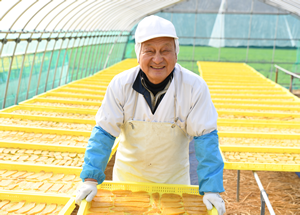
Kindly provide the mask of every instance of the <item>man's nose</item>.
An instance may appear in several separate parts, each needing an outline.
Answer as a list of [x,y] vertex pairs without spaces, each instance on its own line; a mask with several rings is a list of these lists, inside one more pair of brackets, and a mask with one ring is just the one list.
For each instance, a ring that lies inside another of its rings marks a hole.
[[163,58],[161,54],[159,52],[155,52],[157,53],[153,56],[152,60],[155,64],[159,64],[163,62]]

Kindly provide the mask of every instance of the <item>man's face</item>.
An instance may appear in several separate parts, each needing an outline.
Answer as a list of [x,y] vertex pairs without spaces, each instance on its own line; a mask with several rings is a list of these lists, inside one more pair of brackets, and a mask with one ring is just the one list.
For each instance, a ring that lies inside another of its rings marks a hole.
[[142,70],[146,75],[150,82],[154,84],[159,84],[171,73],[174,68],[177,61],[177,57],[175,49],[175,45],[174,38],[166,37],[160,37],[145,41],[141,45],[141,50],[139,58],[139,63]]

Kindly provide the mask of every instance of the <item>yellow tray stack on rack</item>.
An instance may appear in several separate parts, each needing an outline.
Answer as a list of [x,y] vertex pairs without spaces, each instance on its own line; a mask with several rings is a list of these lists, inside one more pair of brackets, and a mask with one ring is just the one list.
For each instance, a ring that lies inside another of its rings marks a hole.
[[299,165],[300,155],[300,99],[292,94],[286,89],[266,78],[249,66],[241,63],[198,62],[199,72],[209,87],[212,99],[219,115],[218,124],[220,146],[225,164],[225,168],[229,169],[246,170],[285,171],[300,171]]
[[[125,60],[90,77],[67,84],[23,102],[16,106],[10,107],[0,111],[0,200],[1,211],[14,211],[23,210],[32,213],[36,210],[50,210],[56,205],[54,210],[49,214],[71,214],[75,206],[74,198],[76,189],[81,182],[79,177],[82,167],[85,150],[91,131],[95,124],[95,116],[99,108],[104,97],[106,88],[113,77],[124,70],[137,65],[136,60]],[[118,145],[118,138],[117,138],[110,157],[115,153]],[[7,206],[2,206],[4,200],[8,200]],[[10,207],[21,207],[16,210]]]
[[[172,193],[182,195],[183,193],[194,194],[199,195],[198,186],[178,185],[166,184],[144,183],[117,182],[105,181],[100,185],[98,185],[98,189],[112,190],[130,190],[134,192],[141,191],[145,191],[149,193],[150,194],[155,193],[159,193],[160,195],[166,193]],[[89,210],[91,207],[91,203],[89,203],[84,200],[81,204],[78,213],[78,215],[86,215],[90,213]],[[208,211],[207,212],[208,215],[218,215],[217,209],[213,208],[212,210]],[[152,197],[150,200],[152,204]]]

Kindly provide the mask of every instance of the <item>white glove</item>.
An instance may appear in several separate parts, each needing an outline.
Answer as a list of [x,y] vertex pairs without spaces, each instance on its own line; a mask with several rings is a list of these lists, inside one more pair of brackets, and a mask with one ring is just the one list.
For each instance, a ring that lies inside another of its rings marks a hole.
[[206,192],[203,198],[203,202],[206,206],[208,210],[211,210],[213,208],[213,204],[214,205],[218,212],[218,215],[222,215],[226,212],[225,208],[225,204],[223,200],[219,194],[220,193],[216,193],[208,192],[207,194]]
[[98,183],[94,181],[85,181],[77,191],[76,194],[76,201],[75,199],[76,204],[80,205],[81,201],[85,198],[86,198],[86,201],[91,202],[94,197],[97,193],[97,185]]

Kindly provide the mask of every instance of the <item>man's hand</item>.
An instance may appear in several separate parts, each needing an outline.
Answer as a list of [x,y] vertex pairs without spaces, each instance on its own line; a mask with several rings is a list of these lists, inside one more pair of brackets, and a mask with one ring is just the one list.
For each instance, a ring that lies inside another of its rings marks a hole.
[[218,212],[218,215],[222,215],[226,212],[225,208],[225,204],[223,200],[219,194],[220,193],[216,193],[208,192],[207,194],[206,192],[203,198],[203,202],[206,206],[208,210],[211,210],[214,205]]
[[81,201],[85,198],[86,198],[86,201],[91,202],[94,197],[97,193],[97,186],[98,182],[92,181],[85,181],[77,191],[76,194],[76,201],[75,199],[76,204],[80,205]]

